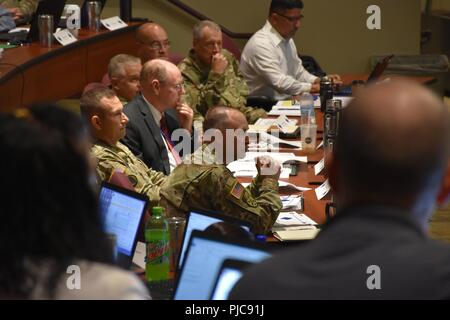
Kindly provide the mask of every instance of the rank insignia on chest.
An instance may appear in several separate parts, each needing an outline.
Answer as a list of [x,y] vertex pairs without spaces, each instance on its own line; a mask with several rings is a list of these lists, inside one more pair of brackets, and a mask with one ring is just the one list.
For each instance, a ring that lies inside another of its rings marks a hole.
[[239,182],[235,182],[235,183],[231,190],[230,194],[236,198],[239,199],[241,199],[244,192],[244,188]]

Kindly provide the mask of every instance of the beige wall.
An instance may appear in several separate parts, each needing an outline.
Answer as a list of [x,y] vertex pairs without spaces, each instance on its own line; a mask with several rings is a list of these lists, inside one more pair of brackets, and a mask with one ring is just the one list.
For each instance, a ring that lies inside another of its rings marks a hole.
[[[303,25],[296,36],[295,41],[300,52],[314,56],[325,70],[329,72],[350,73],[367,72],[369,68],[369,59],[371,55],[392,53],[399,54],[418,54],[420,50],[420,20],[421,0],[304,0],[305,5]],[[185,0],[185,2],[234,32],[256,32],[264,23],[266,18],[270,0]],[[133,0],[133,17],[145,17],[160,23],[165,26],[168,31],[173,45],[171,50],[186,53],[191,45],[191,29],[196,20],[178,10],[166,0]],[[380,5],[382,12],[382,30],[376,31],[369,31],[366,27],[366,8],[373,4]],[[119,0],[109,0],[103,14],[105,16],[117,15],[119,10]],[[242,45],[243,41],[236,41]]]

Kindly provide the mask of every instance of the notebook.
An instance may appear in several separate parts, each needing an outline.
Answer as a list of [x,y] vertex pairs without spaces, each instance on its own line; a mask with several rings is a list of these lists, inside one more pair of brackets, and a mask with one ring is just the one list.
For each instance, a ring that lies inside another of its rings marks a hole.
[[224,237],[207,235],[199,231],[193,230],[190,240],[184,263],[178,278],[174,295],[174,300],[209,300],[218,274],[223,263],[227,259],[236,259],[248,262],[257,263],[272,256],[269,252],[270,247],[264,243],[250,242],[232,239]]
[[[395,55],[390,55],[385,57],[376,64],[374,68],[371,72],[366,82],[367,83],[373,82],[379,80],[382,75],[389,64],[389,63],[394,56]],[[352,93],[352,86],[337,86],[335,91],[334,94],[337,95],[341,95],[350,96]]]
[[226,259],[223,263],[216,278],[211,295],[210,300],[227,300],[230,293],[233,288],[243,275],[244,270],[249,266],[253,264],[252,263],[240,260],[230,259]]
[[177,266],[179,271],[183,263],[185,254],[187,250],[189,240],[193,231],[196,230],[203,231],[212,224],[219,222],[227,222],[239,225],[245,229],[245,230],[250,231],[251,226],[249,222],[227,216],[216,212],[200,210],[196,209],[192,209],[188,213],[186,217],[186,223],[178,262]]
[[148,198],[144,195],[104,182],[103,182],[100,189],[99,200],[100,210],[105,232],[108,234],[113,234],[116,238],[116,261],[117,265],[123,268],[128,269],[131,265],[137,242],[137,238],[138,232],[143,232],[143,217],[148,205]]
[[41,0],[38,4],[35,14],[34,14],[30,23],[30,28],[28,32],[26,31],[15,32],[0,34],[0,41],[7,41],[11,43],[17,43],[15,44],[32,42],[40,40],[39,39],[38,16],[44,14],[48,14],[53,16],[54,22],[54,27],[53,32],[55,32],[60,20],[60,18],[64,8],[66,0]]

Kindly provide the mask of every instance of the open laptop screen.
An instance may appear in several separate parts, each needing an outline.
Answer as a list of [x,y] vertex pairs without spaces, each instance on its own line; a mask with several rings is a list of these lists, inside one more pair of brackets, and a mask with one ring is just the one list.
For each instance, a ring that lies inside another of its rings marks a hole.
[[100,209],[103,220],[105,232],[116,235],[117,241],[117,252],[132,258],[136,244],[137,233],[141,223],[142,218],[146,210],[148,203],[147,197],[135,192],[118,187],[107,183],[103,183],[100,192],[99,200],[100,202]]
[[206,235],[198,231],[193,231],[189,244],[188,250],[178,281],[174,296],[174,300],[209,300],[218,273],[225,259],[236,259],[256,263],[261,261],[271,256],[265,245],[256,243],[235,241],[228,238]]
[[211,300],[227,300],[230,293],[235,284],[238,282],[243,275],[244,269],[248,267],[252,263],[242,261],[240,260],[228,259],[224,261],[221,267],[211,294]]
[[215,223],[224,221],[234,223],[239,225],[245,229],[245,230],[250,231],[250,224],[247,222],[222,215],[217,213],[200,211],[201,210],[192,209],[187,216],[186,223],[182,245],[178,264],[179,268],[181,268],[188,245],[189,240],[191,236],[192,231],[195,230],[203,231],[211,225]]

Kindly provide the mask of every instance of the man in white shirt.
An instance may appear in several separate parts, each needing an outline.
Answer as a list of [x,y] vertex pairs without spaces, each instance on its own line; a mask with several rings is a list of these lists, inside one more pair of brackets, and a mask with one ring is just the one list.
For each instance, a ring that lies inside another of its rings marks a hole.
[[[302,18],[303,2],[299,0],[272,0],[268,19],[264,27],[254,34],[247,43],[241,56],[240,69],[244,76],[248,85],[251,96],[265,96],[277,100],[298,96],[304,92],[319,92],[321,79],[309,73],[303,66],[301,60],[298,56],[296,47],[293,38],[298,29]],[[328,75],[337,83],[342,83],[339,75]]]
[[184,137],[189,136],[192,131],[193,111],[189,106],[181,102],[181,97],[185,93],[182,76],[178,68],[170,62],[160,59],[154,59],[144,64],[141,74],[140,81],[141,94],[137,95],[133,100],[125,106],[124,112],[129,120],[123,141],[135,155],[141,158],[148,167],[168,175],[181,161],[180,154],[176,151],[172,135],[176,129],[185,129],[187,133]]

